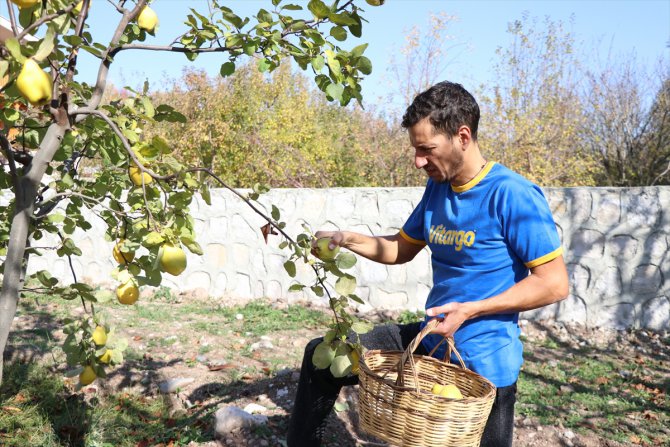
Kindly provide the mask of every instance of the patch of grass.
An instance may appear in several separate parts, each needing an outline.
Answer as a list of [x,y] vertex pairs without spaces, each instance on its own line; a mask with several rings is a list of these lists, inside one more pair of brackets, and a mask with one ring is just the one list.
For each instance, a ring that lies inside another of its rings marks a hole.
[[186,445],[192,441],[201,442],[212,439],[208,430],[210,415],[205,413],[173,417],[168,417],[168,410],[163,399],[126,393],[116,393],[99,400],[95,398],[87,402],[82,394],[73,394],[64,383],[61,376],[36,363],[14,363],[5,368],[5,379],[0,390],[0,444],[4,447],[74,447],[95,446],[134,447],[138,445],[155,445],[162,444]]
[[668,394],[667,382],[663,382],[662,375],[658,369],[654,374],[653,364],[646,364],[647,368],[637,368],[617,352],[602,351],[597,353],[584,350],[562,357],[561,361],[548,362],[532,358],[533,348],[527,346],[530,358],[524,365],[518,384],[518,398],[517,413],[534,417],[543,425],[557,425],[560,421],[565,426],[572,429],[596,434],[601,437],[623,442],[637,440],[648,445],[670,445],[670,438],[661,428],[670,425],[670,402]]
[[397,318],[397,322],[400,324],[408,324],[423,321],[425,318],[425,312],[421,310],[414,312],[407,310],[403,310]]
[[[260,336],[277,331],[292,330],[307,328],[311,329],[319,327],[325,328],[332,316],[324,312],[296,305],[281,309],[274,308],[268,303],[255,301],[242,306],[219,309],[218,314],[224,316],[229,323],[229,327],[244,333],[249,333],[254,336]],[[237,314],[241,314],[244,318],[240,320],[235,319]]]

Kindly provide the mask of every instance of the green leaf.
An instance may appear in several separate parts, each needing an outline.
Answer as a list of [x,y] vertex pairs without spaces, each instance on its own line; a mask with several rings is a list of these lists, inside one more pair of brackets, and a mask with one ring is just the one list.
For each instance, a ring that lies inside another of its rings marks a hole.
[[4,45],[10,53],[12,57],[20,63],[24,63],[27,59],[21,52],[21,45],[15,37],[11,37],[4,41]]
[[331,363],[330,368],[330,372],[334,377],[339,378],[346,376],[351,370],[352,364],[347,354],[341,354],[334,357]]
[[200,192],[203,200],[204,200],[207,205],[211,206],[211,195],[210,190],[207,184],[203,182],[200,186]]
[[289,287],[289,291],[294,292],[301,291],[303,290],[305,286],[301,284],[293,284]]
[[353,323],[351,327],[352,330],[358,334],[364,334],[368,332],[374,328],[373,324],[368,322],[360,321],[356,321],[358,322]]
[[52,223],[60,223],[64,221],[66,216],[60,213],[56,212],[56,213],[48,215],[47,220]]
[[318,297],[323,297],[324,295],[324,290],[321,286],[315,285],[316,286],[312,286],[311,289]]
[[272,205],[272,209],[271,214],[272,217],[275,221],[279,220],[280,216],[280,212],[276,205]]
[[355,47],[351,50],[351,53],[352,57],[357,58],[361,57],[366,49],[367,49],[368,45],[366,42],[365,44],[359,45]]
[[335,261],[337,267],[342,270],[351,268],[357,263],[357,259],[355,255],[351,253],[347,253],[343,252],[338,255]]
[[361,56],[357,63],[357,67],[362,73],[366,75],[370,75],[372,72],[372,64],[370,60],[366,57],[365,56]]
[[315,72],[317,72],[317,73],[321,71],[325,65],[325,61],[323,57],[324,56],[318,55],[311,60],[311,64]]
[[180,241],[188,248],[191,253],[198,255],[203,255],[203,251],[199,243],[192,238],[190,237],[184,236],[180,238]]
[[349,29],[352,35],[358,38],[362,37],[362,22],[360,17],[357,13],[353,12],[351,16],[356,22],[356,24],[354,25],[349,25]]
[[34,275],[38,280],[40,283],[46,287],[52,287],[58,284],[58,279],[53,277],[52,276],[49,272],[45,270],[37,271]]
[[347,12],[338,13],[330,14],[329,18],[334,24],[348,26],[356,25],[359,23]]
[[32,57],[39,63],[52,54],[55,44],[55,33],[52,27],[48,27],[45,36],[42,41],[37,51]]
[[[4,77],[9,67],[9,62],[5,60],[0,60],[0,78]],[[15,112],[18,114],[18,111]]]
[[340,401],[336,402],[334,406],[334,410],[337,412],[340,412],[349,410],[349,406],[347,402],[338,402]]
[[339,41],[345,41],[347,38],[347,33],[345,29],[340,26],[336,26],[330,29],[330,35],[334,38]]
[[302,6],[297,5],[293,4],[289,4],[282,6],[281,10],[301,10],[303,9]]
[[141,101],[143,105],[145,111],[145,115],[151,118],[155,115],[155,110],[150,98],[146,96],[141,96]]
[[143,245],[149,247],[151,247],[156,246],[160,244],[165,240],[161,234],[155,231],[153,231],[143,237]]
[[354,293],[356,286],[356,278],[347,274],[337,279],[335,286],[335,290],[338,294],[343,295],[348,295]]
[[284,263],[284,267],[290,277],[295,277],[296,275],[296,267],[294,262],[289,260]]
[[273,18],[271,13],[264,9],[260,9],[257,15],[258,22],[265,22],[269,23],[273,22]]
[[335,351],[329,343],[323,341],[317,345],[312,356],[312,362],[316,368],[320,369],[324,369],[330,366],[332,361],[335,357]]
[[330,84],[326,89],[326,93],[331,97],[336,100],[340,101],[342,98],[342,94],[344,90],[344,86],[340,84]]
[[226,77],[232,75],[235,71],[235,63],[230,61],[222,64],[220,69],[220,73],[222,77]]
[[263,73],[267,71],[271,68],[272,64],[269,60],[265,59],[260,59],[257,65],[259,72]]
[[321,19],[325,18],[329,16],[331,11],[325,3],[320,0],[310,0],[308,4],[308,8],[314,15],[317,19]]

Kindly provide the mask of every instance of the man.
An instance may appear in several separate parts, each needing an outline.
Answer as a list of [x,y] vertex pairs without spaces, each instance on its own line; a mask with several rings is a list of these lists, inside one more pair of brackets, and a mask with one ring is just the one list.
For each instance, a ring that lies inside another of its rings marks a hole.
[[[429,177],[422,199],[399,232],[388,236],[370,236],[346,231],[316,232],[316,238],[331,237],[330,247],[340,246],[369,259],[386,264],[398,264],[410,261],[428,244],[432,254],[433,286],[426,302],[426,319],[439,318],[440,322],[433,334],[425,338],[417,353],[426,355],[443,336],[452,336],[467,367],[492,381],[497,388],[497,395],[482,438],[482,446],[511,446],[517,380],[522,361],[522,345],[519,338],[518,313],[547,305],[563,299],[568,295],[568,280],[559,239],[547,202],[539,187],[501,165],[485,160],[478,147],[477,132],[480,112],[476,100],[460,84],[441,82],[417,96],[404,114],[402,126],[408,130],[410,142],[415,151],[415,167],[424,170]],[[319,446],[325,420],[342,386],[357,383],[357,376],[335,379],[328,370],[317,370],[310,361],[318,339],[309,343],[306,349],[287,440],[289,447]],[[369,349],[404,350],[425,323],[379,326],[361,337],[361,342]],[[443,348],[434,354],[438,359],[444,356]]]

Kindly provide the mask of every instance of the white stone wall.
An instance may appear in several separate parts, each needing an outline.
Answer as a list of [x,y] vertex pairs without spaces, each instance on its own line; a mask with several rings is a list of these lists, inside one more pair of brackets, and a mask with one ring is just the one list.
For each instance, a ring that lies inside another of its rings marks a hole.
[[[670,214],[670,187],[646,187],[642,188],[544,188],[561,235],[571,281],[571,292],[568,300],[527,314],[523,318],[552,318],[582,322],[592,326],[670,328]],[[198,239],[205,253],[202,257],[189,254],[187,270],[179,277],[166,276],[163,284],[178,291],[195,290],[223,299],[230,297],[242,298],[283,297],[293,301],[298,299],[319,300],[310,293],[287,293],[293,281],[282,268],[288,254],[277,248],[281,238],[272,235],[266,245],[259,229],[266,222],[228,190],[213,190],[211,207],[199,200],[193,207]],[[287,233],[295,237],[306,223],[314,231],[321,229],[347,229],[369,234],[392,234],[397,232],[420,198],[424,188],[334,188],[330,189],[276,189],[261,197],[269,212],[272,203],[280,209]],[[398,266],[380,265],[361,258],[352,273],[359,279],[358,293],[370,306],[377,308],[422,308],[431,286],[430,256],[426,248],[409,264]],[[109,273],[116,266],[111,256],[112,243],[104,240],[102,223],[92,216],[93,230],[74,235],[84,254],[73,262],[78,278],[92,283],[113,286]],[[46,269],[67,282],[72,281],[68,266],[52,252],[46,251],[42,257],[31,257],[29,272]],[[313,280],[311,268],[298,264],[298,279],[307,284]],[[48,245],[47,241],[36,241],[35,245]]]

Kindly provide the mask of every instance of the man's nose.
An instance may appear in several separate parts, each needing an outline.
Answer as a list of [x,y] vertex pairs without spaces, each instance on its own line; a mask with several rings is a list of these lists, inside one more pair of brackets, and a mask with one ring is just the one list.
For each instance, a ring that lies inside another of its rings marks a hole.
[[422,168],[427,164],[427,160],[426,157],[415,154],[415,166],[417,169],[421,169]]

